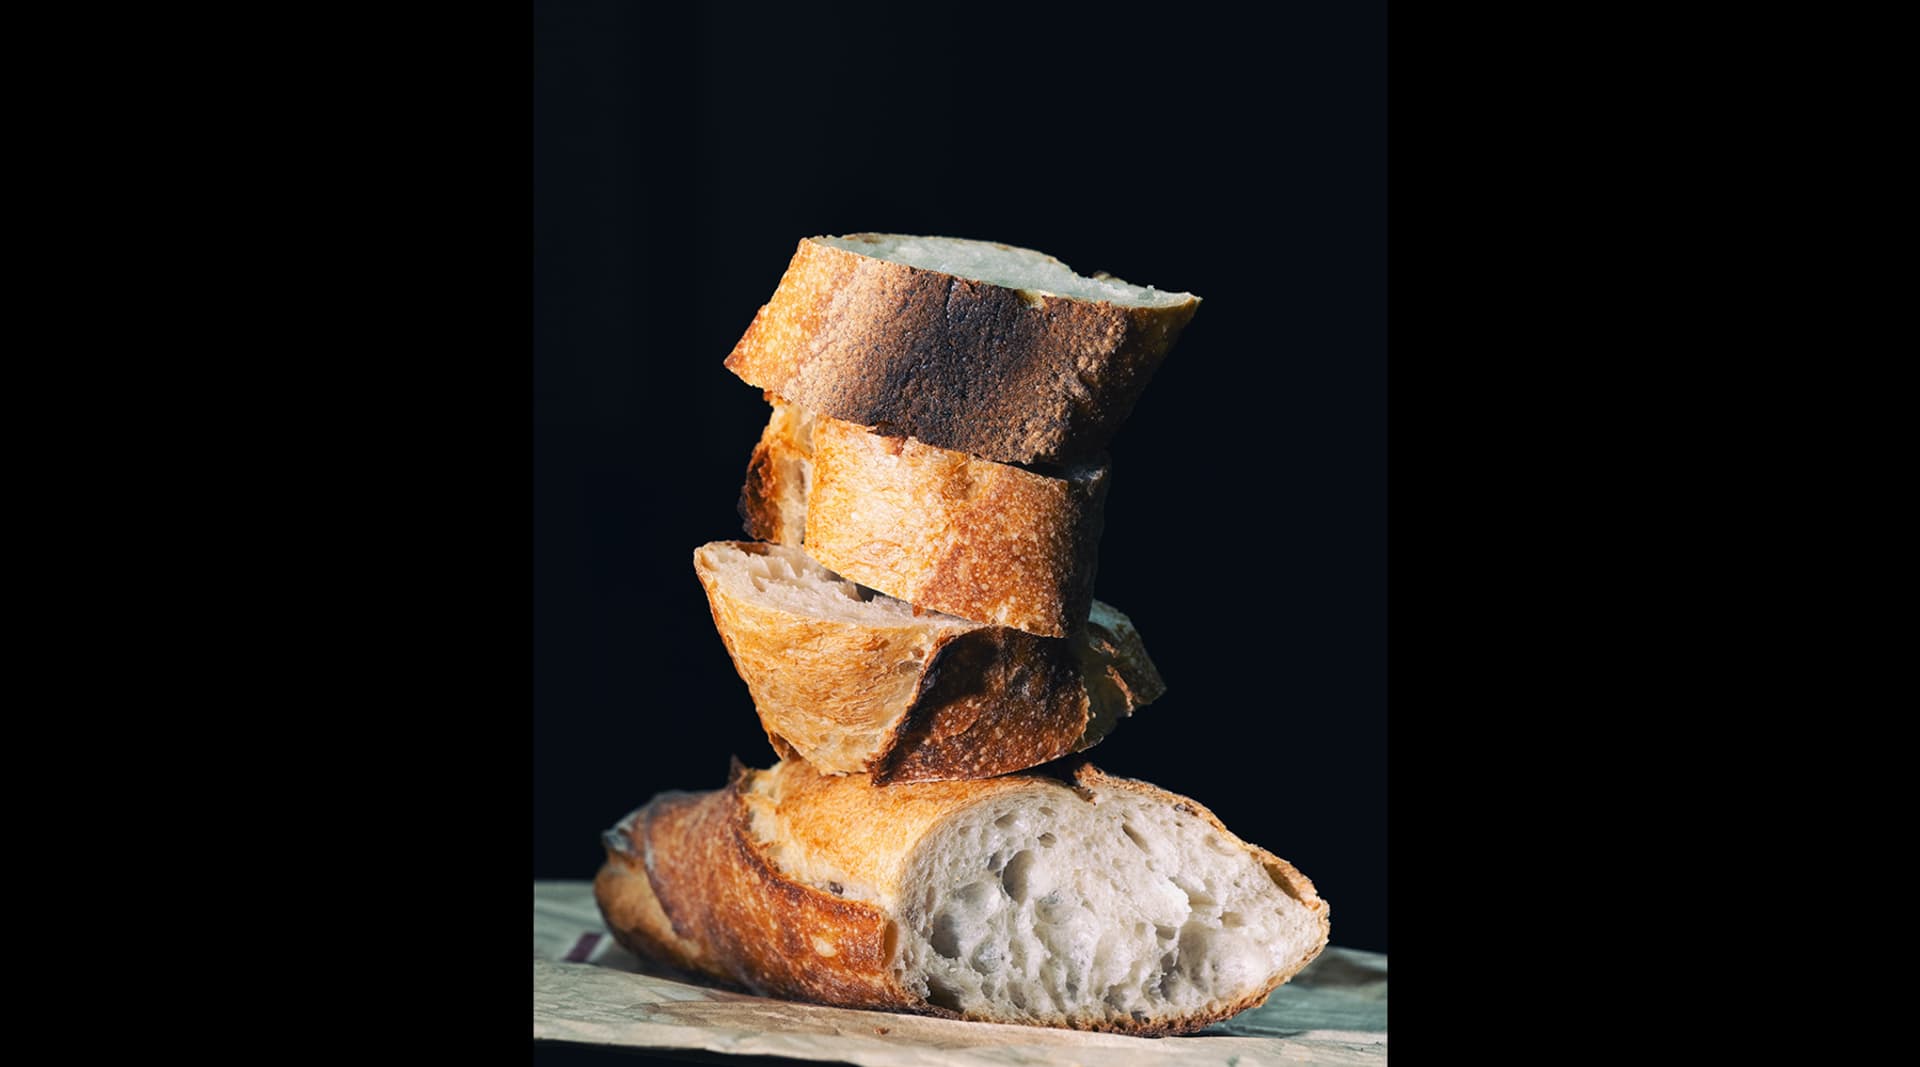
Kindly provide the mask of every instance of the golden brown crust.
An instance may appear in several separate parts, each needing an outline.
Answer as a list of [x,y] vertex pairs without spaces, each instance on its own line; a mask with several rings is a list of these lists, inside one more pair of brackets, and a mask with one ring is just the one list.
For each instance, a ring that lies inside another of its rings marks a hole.
[[1091,603],[1108,480],[1105,464],[1079,466],[1054,477],[936,447],[908,438],[883,436],[851,423],[821,416],[813,426],[811,484],[806,498],[805,543],[812,556],[838,573],[895,598],[962,618],[1008,626],[1044,636],[1064,637],[1081,627]]
[[1016,630],[930,616],[863,622],[805,614],[774,598],[742,593],[722,578],[730,553],[764,555],[785,550],[751,542],[719,542],[699,548],[693,557],[717,629],[752,697],[769,740],[782,758],[803,757],[825,772],[871,774],[877,783],[988,777],[1022,770],[1084,748],[1104,737],[1114,722],[1160,694],[1163,688],[1150,658],[1122,614],[1103,604],[1093,613],[1106,624],[1089,626],[1071,639],[1044,638]]
[[[906,990],[892,967],[898,936],[884,903],[897,897],[916,845],[942,822],[998,795],[1027,792],[1043,801],[1063,784],[1050,777],[1015,775],[983,780],[875,787],[860,778],[821,776],[803,763],[786,762],[762,773],[736,765],[726,788],[707,794],[664,794],[606,834],[608,859],[594,885],[601,912],[621,944],[670,965],[715,977],[761,994],[842,1005],[955,1017]],[[1204,805],[1145,782],[1109,775],[1083,762],[1062,769],[1069,787],[1091,800],[1101,791],[1127,791],[1197,816],[1254,856],[1283,891],[1310,909],[1320,934],[1310,951],[1256,992],[1209,1010],[1174,1017],[1059,1020],[1055,1025],[1149,1036],[1189,1033],[1263,1002],[1272,991],[1316,957],[1328,941],[1328,908],[1307,878],[1285,861],[1232,835]]]
[[774,409],[750,460],[738,507],[750,537],[791,545],[806,543],[814,556],[841,573],[881,592],[940,612],[1058,637],[1077,629],[1091,603],[1107,481],[1105,465],[1082,464],[1057,478],[901,438],[874,434],[855,424],[815,415],[768,394]]
[[752,542],[722,542],[701,546],[693,555],[696,573],[705,589],[715,626],[741,678],[746,682],[765,729],[826,770],[841,773],[866,771],[879,739],[887,736],[914,702],[923,674],[966,624],[936,625],[903,618],[898,624],[863,624],[789,610],[783,601],[753,594],[735,595],[725,578],[728,553],[765,554],[768,547]]
[[861,776],[824,776],[803,762],[784,762],[764,771],[751,771],[743,789],[744,800],[763,816],[754,826],[757,841],[779,867],[795,877],[821,884],[827,871],[837,872],[837,881],[860,887],[851,894],[881,900],[896,898],[911,850],[941,821],[991,796],[1033,788],[1035,775],[1012,775],[980,780],[952,780],[876,786]]
[[646,874],[639,842],[647,840],[643,825],[655,811],[678,804],[697,803],[707,794],[662,793],[602,835],[609,859],[595,878],[595,895],[607,924],[618,943],[637,954],[674,968],[725,980],[727,976],[705,954],[698,944],[676,935]]
[[[746,772],[737,765],[727,789],[699,796],[651,802],[630,825],[627,850],[609,845],[607,866],[596,880],[596,895],[605,918],[622,944],[680,967],[700,971],[757,993],[857,1007],[906,1009],[915,1000],[901,989],[889,966],[894,937],[892,920],[874,904],[844,899],[789,879],[772,867],[746,831],[748,812],[739,795]],[[647,910],[634,879],[636,856],[647,886],[670,923],[671,937],[663,937],[653,923],[621,924]]]
[[724,362],[728,369],[749,383],[780,394],[812,410],[1000,462],[1061,463],[1089,457],[1103,450],[1198,307],[1197,297],[1168,307],[1135,307],[1032,293],[861,255],[810,238],[802,240],[777,289]]

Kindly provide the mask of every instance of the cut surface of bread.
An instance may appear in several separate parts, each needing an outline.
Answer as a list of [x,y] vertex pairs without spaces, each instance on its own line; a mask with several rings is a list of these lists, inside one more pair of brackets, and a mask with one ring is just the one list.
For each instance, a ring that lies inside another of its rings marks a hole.
[[1283,860],[1234,836],[1200,804],[1143,782],[1110,776],[1082,763],[1063,780],[1037,775],[876,787],[862,777],[823,777],[801,762],[786,760],[765,773],[736,767],[727,788],[707,794],[664,794],[605,834],[608,860],[596,880],[596,898],[620,943],[654,959],[768,995],[989,1021],[1154,1034],[1186,1033],[1256,1005],[1314,958],[1328,941],[1328,909],[1308,879]]
[[1120,719],[1161,695],[1165,687],[1128,617],[1096,601],[1085,626],[1072,638],[1054,639],[920,610],[834,574],[797,547],[753,542],[714,542],[697,549],[693,560],[722,640],[748,689],[773,748],[785,758],[802,757],[826,774],[867,773],[878,782],[986,777],[1018,771],[1091,746],[1106,736]]
[[864,234],[845,237],[819,237],[820,242],[848,252],[929,271],[1046,296],[1146,307],[1174,307],[1193,301],[1192,293],[1162,291],[1149,286],[1135,285],[1104,274],[1083,277],[1056,258],[1035,251],[992,242],[948,238],[882,234]]
[[1198,297],[1131,284],[1100,274],[1085,278],[1048,255],[995,242],[885,234],[856,234],[803,239],[778,286],[726,360],[727,368],[746,381],[816,412],[988,459],[1020,463],[1063,463],[1096,455],[1105,447],[1198,307]]
[[750,461],[739,508],[750,536],[790,544],[803,543],[822,564],[871,588],[927,609],[1060,638],[1078,629],[1091,604],[1109,475],[1105,463],[1076,463],[1055,476],[981,459],[911,439],[880,435],[855,424],[808,412],[775,399],[773,413]]

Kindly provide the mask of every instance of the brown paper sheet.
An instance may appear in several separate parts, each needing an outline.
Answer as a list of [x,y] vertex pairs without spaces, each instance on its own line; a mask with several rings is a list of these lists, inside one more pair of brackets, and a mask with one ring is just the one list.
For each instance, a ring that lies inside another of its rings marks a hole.
[[1244,1067],[1267,1064],[1382,1064],[1387,1058],[1387,956],[1330,946],[1309,968],[1275,991],[1266,1004],[1186,1037],[1150,1038],[947,1020],[912,1015],[843,1009],[751,996],[692,984],[656,973],[612,941],[594,904],[590,882],[534,882],[534,1038],[549,1040],[851,1063],[867,1067],[998,1067],[1035,1064],[1122,1067],[1209,1065]]

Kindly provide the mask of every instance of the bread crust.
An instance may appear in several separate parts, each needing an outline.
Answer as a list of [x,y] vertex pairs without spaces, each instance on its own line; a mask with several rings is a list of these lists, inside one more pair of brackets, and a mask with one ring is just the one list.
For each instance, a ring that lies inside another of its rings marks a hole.
[[777,598],[749,592],[724,577],[730,552],[764,555],[777,550],[755,542],[718,542],[697,549],[693,559],[717,629],[741,678],[745,681],[770,742],[783,758],[803,757],[823,772],[868,774],[878,783],[988,777],[1022,770],[1090,746],[1103,738],[1117,721],[1164,693],[1164,684],[1127,616],[1102,603],[1094,613],[1095,621],[1070,639],[1045,638],[1008,628],[931,616],[862,622],[795,611]]
[[877,905],[845,899],[787,878],[771,865],[745,828],[747,809],[740,800],[739,783],[749,773],[735,761],[727,788],[705,795],[668,794],[653,801],[607,834],[607,862],[595,880],[596,898],[615,939],[634,952],[681,969],[700,972],[757,993],[859,1007],[901,1007],[903,993],[891,969],[893,922]]
[[735,375],[814,411],[1000,462],[1065,464],[1103,451],[1199,305],[1197,296],[1171,306],[1141,307],[1039,294],[882,260],[808,238],[802,240],[778,286],[724,362]]
[[983,460],[907,438],[883,436],[855,424],[821,415],[812,426],[810,483],[807,489],[804,542],[810,554],[832,570],[893,597],[948,614],[1052,637],[1065,637],[1080,627],[1091,605],[1109,476],[1106,464],[1081,464],[1054,477],[1006,464]]
[[1257,992],[1215,1009],[1169,1018],[1062,1021],[1059,1025],[1149,1036],[1188,1033],[1263,1002],[1271,991],[1315,958],[1328,942],[1328,908],[1307,878],[1283,859],[1235,837],[1201,804],[1147,783],[1106,774],[1083,762],[1064,769],[1066,781],[1035,775],[878,788],[859,778],[820,776],[804,763],[784,762],[765,772],[745,770],[735,761],[725,789],[702,795],[664,794],[605,834],[608,858],[594,884],[602,915],[621,944],[658,962],[707,975],[763,995],[960,1018],[908,991],[893,964],[900,933],[887,903],[897,898],[916,845],[944,822],[991,798],[1009,793],[1031,793],[1036,804],[1058,797],[1063,785],[1091,801],[1102,791],[1123,790],[1178,807],[1206,821],[1254,857],[1280,887],[1314,915],[1319,936],[1311,951]]

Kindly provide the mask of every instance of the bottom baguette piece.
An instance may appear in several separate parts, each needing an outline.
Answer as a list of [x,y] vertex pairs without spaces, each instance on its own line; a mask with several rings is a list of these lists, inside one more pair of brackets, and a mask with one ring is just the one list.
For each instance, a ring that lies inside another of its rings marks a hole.
[[802,761],[787,760],[764,772],[735,765],[727,787],[716,792],[662,794],[603,835],[608,857],[594,884],[601,913],[620,944],[660,962],[769,996],[976,1020],[1155,1035],[1190,1032],[1259,1004],[1322,951],[1329,933],[1328,907],[1307,878],[1285,861],[1232,835],[1204,806],[1146,783],[1112,776],[1082,762],[1061,779],[1029,774],[982,780],[874,785],[860,776],[821,776]]

